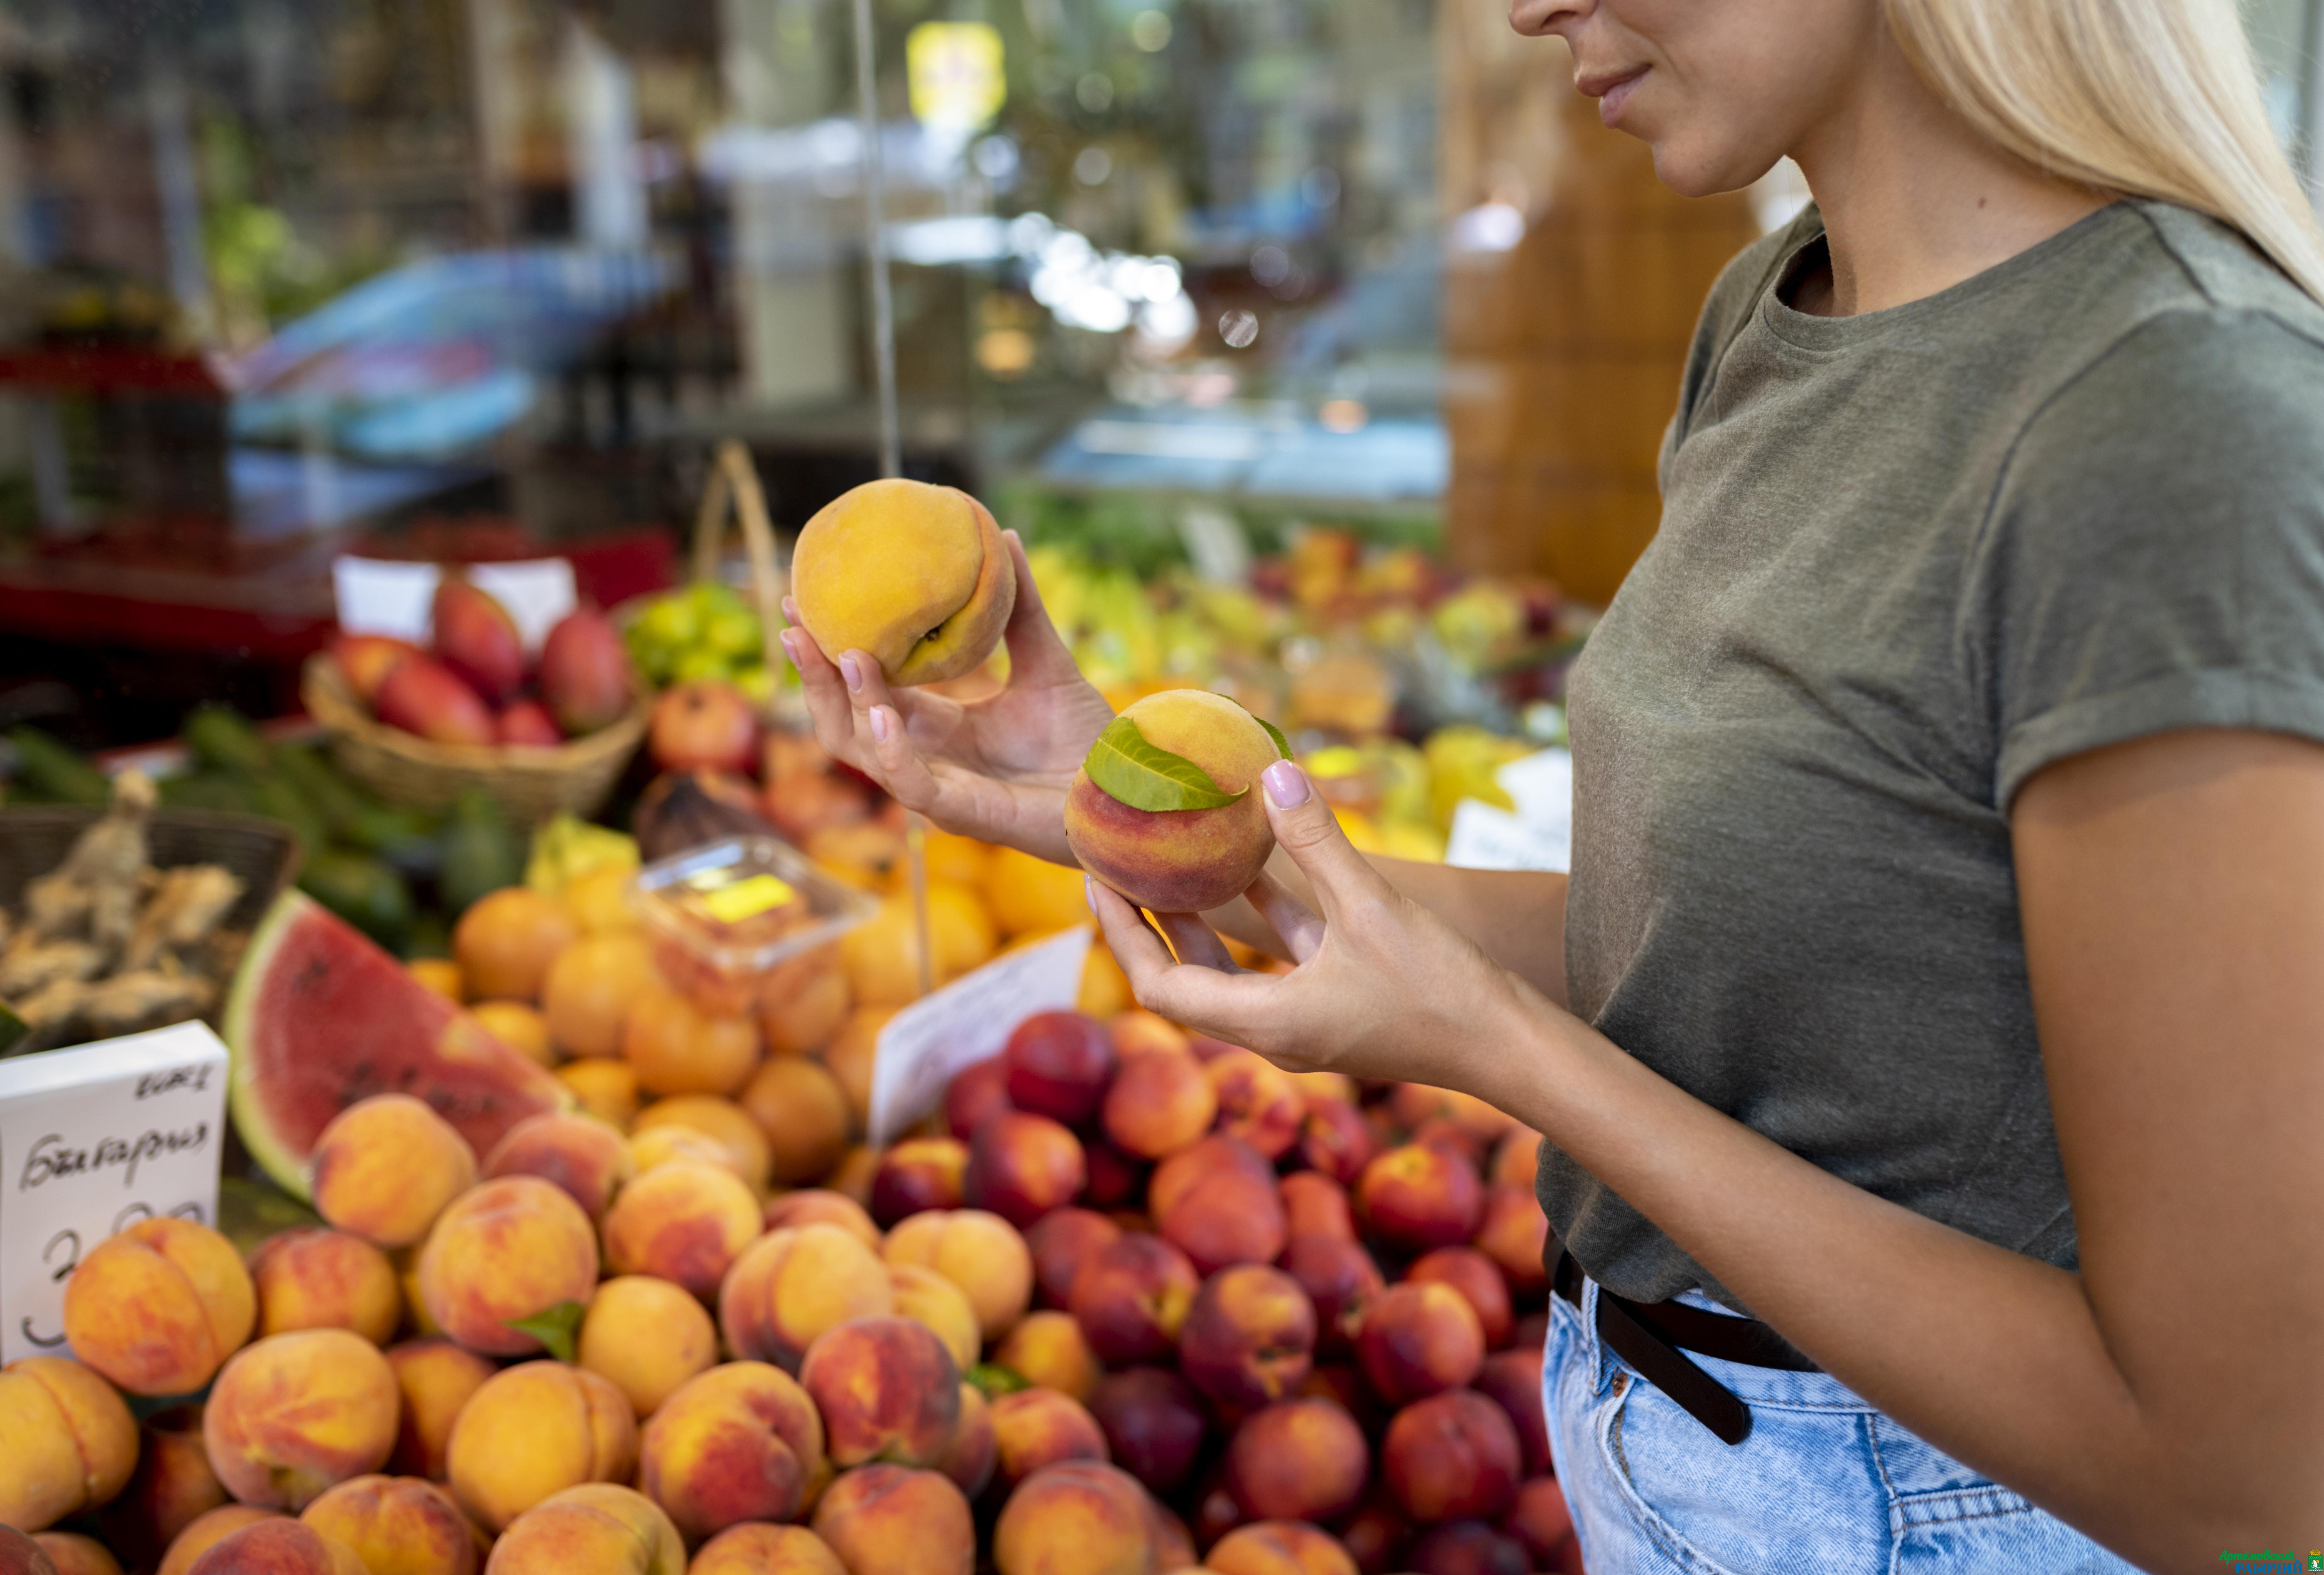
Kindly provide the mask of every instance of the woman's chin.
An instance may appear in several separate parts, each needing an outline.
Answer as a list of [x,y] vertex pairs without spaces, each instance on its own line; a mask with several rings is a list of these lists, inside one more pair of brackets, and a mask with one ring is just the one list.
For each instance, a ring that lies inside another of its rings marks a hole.
[[1676,134],[1648,138],[1657,180],[1678,195],[1692,198],[1746,189],[1773,168],[1776,159],[1738,156],[1730,147],[1705,146],[1701,140]]

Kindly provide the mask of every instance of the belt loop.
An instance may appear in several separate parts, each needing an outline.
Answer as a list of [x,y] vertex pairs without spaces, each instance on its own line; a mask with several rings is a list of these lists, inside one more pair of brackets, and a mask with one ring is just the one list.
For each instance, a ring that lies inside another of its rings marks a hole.
[[1610,1367],[1611,1356],[1600,1331],[1597,1312],[1600,1288],[1595,1280],[1584,1275],[1581,1281],[1580,1318],[1587,1338],[1591,1367],[1591,1386],[1593,1395],[1603,1397],[1611,1381]]

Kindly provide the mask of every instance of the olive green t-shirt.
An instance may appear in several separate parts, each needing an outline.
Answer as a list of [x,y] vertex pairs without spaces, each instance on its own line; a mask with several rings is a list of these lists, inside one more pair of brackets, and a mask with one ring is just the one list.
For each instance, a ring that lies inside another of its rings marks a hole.
[[[2220,725],[2324,738],[2324,312],[2228,228],[2172,206],[2125,200],[1943,293],[1845,319],[1799,314],[1777,287],[1824,240],[1814,209],[1740,255],[1708,299],[1662,460],[1663,523],[1593,635],[1570,684],[1575,800],[1566,949],[1572,1009],[1654,1070],[1817,1165],[1923,1215],[2060,1266],[2077,1264],[2076,1237],[2033,1017],[2012,863],[2008,808],[2026,778],[2060,758],[2163,730]],[[1591,1275],[1618,1294],[1652,1302],[1692,1286],[1742,1305],[1621,1198],[1545,1144],[1537,1189],[1552,1226]]]

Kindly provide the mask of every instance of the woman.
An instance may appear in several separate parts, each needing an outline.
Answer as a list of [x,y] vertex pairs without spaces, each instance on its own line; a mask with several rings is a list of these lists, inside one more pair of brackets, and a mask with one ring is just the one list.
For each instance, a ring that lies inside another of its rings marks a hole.
[[[2324,247],[2267,133],[2231,0],[1517,0],[1518,31],[1563,37],[1607,123],[1651,143],[1660,176],[1683,193],[1731,189],[1794,156],[1819,204],[1731,264],[1706,307],[1664,457],[1665,520],[1572,677],[1576,857],[1572,880],[1429,869],[1359,857],[1294,764],[1264,778],[1281,856],[1235,912],[1156,919],[1177,956],[1111,890],[1091,899],[1142,1004],[1284,1063],[1466,1090],[1544,1132],[1538,1190],[1563,1251],[1545,1383],[1557,1460],[1592,1572],[2195,1570],[2250,1547],[2324,1545],[2324,1206],[2315,1149],[2324,1119]],[[886,689],[871,662],[787,634],[825,744],[943,824],[1065,861],[1059,795],[1107,714],[1047,626],[1020,558],[1011,688],[978,708]],[[1209,926],[1281,948],[1298,966],[1285,976],[1238,973]]]

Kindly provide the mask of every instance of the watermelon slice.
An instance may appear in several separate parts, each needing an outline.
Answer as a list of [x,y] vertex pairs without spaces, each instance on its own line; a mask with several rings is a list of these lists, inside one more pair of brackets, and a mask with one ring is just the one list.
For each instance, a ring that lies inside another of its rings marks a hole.
[[308,1164],[319,1133],[340,1110],[368,1096],[394,1091],[424,1099],[464,1136],[481,1159],[519,1121],[572,1103],[561,1082],[539,1064],[501,1043],[465,1010],[420,983],[389,953],[308,897],[293,889],[278,900],[253,936],[227,1003],[223,1033],[231,1053],[230,1108],[244,1145],[276,1183],[302,1200],[309,1198]]

